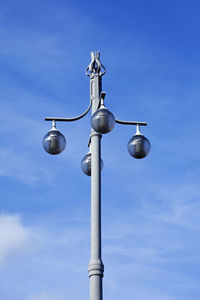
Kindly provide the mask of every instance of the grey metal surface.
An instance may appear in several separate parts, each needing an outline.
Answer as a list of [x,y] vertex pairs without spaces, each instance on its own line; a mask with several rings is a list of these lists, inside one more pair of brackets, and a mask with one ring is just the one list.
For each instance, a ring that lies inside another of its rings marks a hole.
[[[91,79],[93,75],[98,74],[98,76],[102,76],[106,73],[106,69],[105,68],[100,61],[100,55],[99,51],[94,51],[96,52],[91,52],[91,61],[89,65],[86,69],[86,71],[85,71],[87,76],[90,76]],[[102,70],[103,68],[103,72]]]
[[116,119],[115,118],[115,122],[119,124],[126,125],[136,125],[147,126],[147,123],[146,122],[142,122],[130,121],[124,121]]
[[90,102],[88,107],[84,113],[78,116],[70,118],[63,118],[51,117],[47,117],[46,116],[45,121],[57,121],[70,122],[78,120],[84,117],[89,111],[92,105],[92,102],[90,98]]
[[[101,257],[101,163],[100,159],[101,155],[101,135],[95,132],[91,133],[91,257],[88,269],[89,273],[90,281],[90,300],[102,300],[102,280],[104,269]],[[93,287],[99,287],[97,288]]]
[[[90,300],[102,300],[102,280],[104,269],[101,257],[101,135],[93,130],[92,129],[91,136],[91,140],[90,144],[91,150],[91,256],[88,269],[90,280]],[[91,57],[92,61],[87,69],[90,71],[90,95],[92,102],[92,114],[98,109],[100,101],[100,96],[102,89],[102,85],[101,76],[104,74],[101,70],[101,64],[99,60],[100,56],[98,52],[92,53],[91,52]]]

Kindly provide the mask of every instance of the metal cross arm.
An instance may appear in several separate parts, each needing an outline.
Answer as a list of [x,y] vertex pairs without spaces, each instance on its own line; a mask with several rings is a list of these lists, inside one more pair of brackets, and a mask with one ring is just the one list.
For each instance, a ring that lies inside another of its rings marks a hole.
[[147,123],[146,122],[142,122],[130,121],[126,121],[115,119],[115,122],[119,124],[126,125],[134,125],[147,126]]

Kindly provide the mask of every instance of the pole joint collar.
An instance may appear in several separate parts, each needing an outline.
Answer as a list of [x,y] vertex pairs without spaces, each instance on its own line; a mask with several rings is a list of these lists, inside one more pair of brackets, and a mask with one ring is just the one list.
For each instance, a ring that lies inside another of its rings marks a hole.
[[89,277],[96,275],[99,276],[103,277],[104,270],[104,266],[101,259],[97,259],[95,260],[91,260],[89,264],[88,269]]
[[102,136],[103,135],[95,131],[92,131],[90,135],[90,139],[95,136],[97,136],[101,138]]

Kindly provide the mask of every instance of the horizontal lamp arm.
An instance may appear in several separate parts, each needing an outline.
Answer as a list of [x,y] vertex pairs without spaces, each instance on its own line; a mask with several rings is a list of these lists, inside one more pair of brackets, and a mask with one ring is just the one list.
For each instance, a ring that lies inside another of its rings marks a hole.
[[90,109],[92,104],[92,100],[91,99],[88,107],[86,111],[82,114],[78,116],[71,118],[65,118],[49,117],[45,117],[45,121],[54,121],[52,120],[57,121],[66,122],[70,122],[78,120],[82,118],[88,113]]
[[147,126],[147,123],[146,122],[142,122],[128,121],[124,121],[115,119],[115,122],[119,124],[126,125],[136,125]]

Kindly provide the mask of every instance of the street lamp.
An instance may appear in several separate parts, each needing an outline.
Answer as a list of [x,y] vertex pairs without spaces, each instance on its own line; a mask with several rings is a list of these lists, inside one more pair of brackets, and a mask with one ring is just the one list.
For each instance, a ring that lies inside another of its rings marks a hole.
[[66,145],[65,137],[56,129],[56,121],[67,122],[75,121],[83,118],[92,108],[91,127],[92,125],[89,143],[89,153],[81,160],[81,166],[82,170],[86,175],[91,176],[91,257],[88,269],[90,280],[90,300],[102,300],[102,280],[104,271],[104,267],[101,256],[101,170],[103,166],[101,158],[101,142],[102,134],[109,133],[114,127],[115,123],[126,125],[136,125],[136,134],[128,141],[128,150],[131,156],[138,159],[144,158],[150,152],[150,143],[146,137],[141,134],[140,130],[140,126],[145,126],[148,124],[144,122],[123,121],[115,119],[114,115],[105,107],[104,102],[106,93],[102,91],[102,77],[105,73],[105,68],[100,61],[100,53],[97,51],[91,53],[91,62],[86,69],[86,73],[90,78],[90,102],[86,111],[79,116],[72,118],[64,118],[48,117],[44,119],[47,121],[52,121],[52,129],[43,137],[43,148],[50,154],[56,155],[62,152]]

